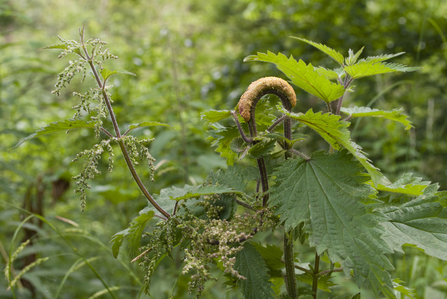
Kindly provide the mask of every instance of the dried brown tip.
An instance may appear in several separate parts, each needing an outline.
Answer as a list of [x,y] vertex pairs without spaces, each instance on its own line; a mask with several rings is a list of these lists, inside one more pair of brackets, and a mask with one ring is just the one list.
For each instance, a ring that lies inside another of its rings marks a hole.
[[274,94],[281,98],[283,105],[289,106],[289,104],[292,109],[296,104],[296,95],[292,87],[284,80],[280,78],[274,77],[265,77],[251,83],[245,93],[241,97],[238,105],[239,107],[239,113],[245,121],[249,121],[251,117],[252,110],[262,96],[266,94]]

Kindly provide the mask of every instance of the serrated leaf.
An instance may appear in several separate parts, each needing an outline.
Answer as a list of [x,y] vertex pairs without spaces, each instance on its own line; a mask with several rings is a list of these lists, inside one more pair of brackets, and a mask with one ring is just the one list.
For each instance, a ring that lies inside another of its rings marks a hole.
[[254,159],[257,159],[268,154],[275,146],[276,140],[272,139],[274,140],[266,141],[262,141],[258,143],[253,146],[248,150],[248,154]]
[[114,70],[114,71],[104,68],[100,71],[102,78],[103,76],[104,81],[107,81],[109,77],[115,74],[122,73],[122,74],[126,74],[134,76],[136,76],[137,75],[133,73],[128,71],[122,70],[123,71],[118,71]]
[[403,253],[402,246],[407,245],[414,245],[423,250],[426,254],[443,260],[447,260],[447,191],[435,193],[437,189],[438,185],[432,185],[424,191],[424,194],[411,201],[399,206],[388,207],[381,210],[391,221],[382,223],[388,233],[383,237],[394,250]]
[[272,288],[273,284],[269,281],[270,277],[267,272],[267,266],[261,255],[250,242],[246,242],[243,249],[236,254],[236,260],[233,268],[238,271],[240,275],[245,276],[246,280],[239,279],[237,283],[245,299],[253,299],[264,298],[262,299],[274,298],[274,292]]
[[278,270],[284,268],[284,263],[282,260],[283,253],[282,249],[275,245],[267,244],[266,243],[266,247],[262,246],[261,244],[255,243],[253,242],[252,244],[261,255],[264,260],[267,264],[268,267],[272,270]]
[[361,174],[362,168],[345,150],[331,154],[324,152],[317,152],[313,154],[310,160],[298,159],[291,159],[285,162],[275,173],[276,179],[270,194],[269,206],[276,206],[275,214],[281,215],[281,220],[285,221],[285,227],[288,232],[303,221],[310,221],[311,230],[309,240],[311,246],[316,246],[318,255],[327,250],[329,258],[333,261],[341,261],[345,274],[354,271],[354,279],[359,287],[366,286],[371,286],[376,293],[380,291],[388,298],[395,298],[390,277],[387,271],[394,269],[384,254],[392,252],[391,248],[380,236],[386,232],[380,224],[387,219],[382,213],[370,212],[369,205],[365,203],[369,197],[375,195],[375,190],[366,184],[368,178]]
[[54,122],[49,125],[39,129],[34,133],[26,137],[21,139],[16,145],[9,150],[10,151],[15,148],[19,146],[25,142],[31,139],[41,136],[57,132],[70,130],[74,129],[89,128],[95,128],[95,122],[88,122],[80,120],[75,120],[69,119],[62,122]]
[[353,79],[380,74],[390,73],[395,72],[411,72],[421,69],[418,67],[408,67],[399,64],[383,63],[372,60],[368,61],[361,61],[355,65],[345,67],[344,69]]
[[[332,277],[323,276],[318,279],[318,289],[320,289],[326,292],[331,292],[330,288],[336,286],[336,284],[330,280],[331,278]],[[303,273],[305,274],[296,275],[296,279],[307,284],[312,286],[313,284],[313,276],[307,273]]]
[[351,49],[347,52],[349,52],[349,57],[345,59],[346,65],[350,66],[351,65],[355,64],[357,61],[364,48],[363,46],[355,55],[354,53]]
[[144,122],[133,124],[129,126],[129,131],[134,129],[143,127],[160,126],[167,127],[176,131],[175,128],[174,128],[168,124],[158,122],[154,121],[144,121]]
[[64,44],[58,44],[50,46],[49,46],[38,49],[38,51],[52,49],[68,49],[68,46]]
[[365,59],[361,59],[359,62],[365,61],[372,62],[380,62],[388,60],[395,57],[399,56],[403,54],[405,54],[405,52],[399,52],[401,53],[391,54],[384,54],[376,56],[370,56]]
[[218,186],[220,185],[212,186],[194,186],[186,185],[182,188],[178,188],[174,186],[170,188],[166,188],[161,190],[159,196],[155,195],[154,198],[156,201],[164,199],[176,200],[177,201],[193,198],[196,198],[201,196],[217,194],[237,194],[243,196],[248,196],[244,193],[225,186]]
[[316,43],[312,41],[307,40],[303,38],[293,37],[292,35],[292,39],[293,38],[300,40],[309,44],[315,47],[332,58],[339,63],[339,64],[343,66],[344,59],[342,54],[341,54],[333,49],[332,49],[325,45]]
[[412,128],[411,121],[407,120],[408,116],[402,114],[403,108],[399,109],[395,109],[390,111],[385,111],[377,109],[372,109],[368,107],[361,107],[347,108],[341,107],[341,111],[353,117],[372,117],[383,118],[393,120],[402,123],[405,127],[406,131]]
[[332,70],[328,69],[325,68],[320,66],[321,67],[316,67],[315,70],[316,71],[321,75],[322,75],[331,80],[338,80],[339,78],[339,74],[336,72]]
[[212,141],[211,146],[217,147],[215,151],[221,153],[221,156],[227,158],[227,165],[234,165],[234,159],[237,158],[237,153],[234,153],[231,149],[231,142],[236,138],[240,136],[238,129],[234,126],[229,126],[225,127],[218,123],[214,123],[212,126],[213,129],[207,132],[211,135],[206,139]]
[[280,52],[277,56],[269,50],[267,54],[258,52],[258,54],[246,57],[243,61],[261,61],[274,63],[280,71],[281,71],[296,85],[307,92],[318,97],[328,103],[341,97],[344,92],[344,87],[337,83],[332,83],[326,76],[319,74],[319,72],[315,70],[312,64],[307,65],[301,60],[297,61],[291,56],[288,58]]
[[413,177],[413,173],[405,173],[402,177],[395,182],[387,185],[379,184],[375,187],[377,190],[382,191],[405,194],[414,195],[418,196],[422,194],[424,189],[427,188],[430,183],[429,181],[422,181],[422,178],[418,177]]
[[227,118],[231,116],[231,112],[228,110],[208,110],[208,111],[201,113],[201,118],[202,120],[206,120],[206,124],[209,124],[214,123]]
[[390,184],[389,180],[381,174],[380,170],[371,164],[369,160],[362,151],[360,146],[350,140],[350,133],[347,127],[351,124],[348,122],[340,120],[340,116],[334,115],[329,113],[323,114],[319,112],[315,114],[311,109],[304,114],[300,113],[292,113],[278,105],[278,109],[290,117],[308,126],[314,130],[323,138],[335,149],[339,150],[343,147],[347,149],[365,168],[368,172],[373,182],[374,186],[381,184],[386,185]]
[[414,299],[418,298],[415,292],[414,293],[414,289],[403,286],[405,285],[400,284],[404,282],[397,278],[395,279],[393,279],[393,283],[394,289],[398,292],[399,292],[405,296],[410,297],[408,298]]
[[138,216],[132,220],[127,229],[119,232],[114,235],[111,240],[113,254],[115,258],[117,257],[124,238],[128,239],[128,245],[131,256],[135,256],[139,247],[142,234],[146,224],[152,219],[154,215],[154,211],[148,210],[142,210]]

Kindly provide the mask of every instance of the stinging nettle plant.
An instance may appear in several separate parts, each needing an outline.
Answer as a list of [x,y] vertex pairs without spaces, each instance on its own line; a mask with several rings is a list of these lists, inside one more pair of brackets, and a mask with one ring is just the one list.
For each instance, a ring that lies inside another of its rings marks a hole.
[[[117,58],[104,48],[105,42],[95,39],[84,40],[84,29],[80,29],[80,42],[60,39],[61,43],[43,49],[63,49],[60,58],[72,53],[78,57],[59,76],[54,93],[58,94],[80,72],[85,79],[89,69],[98,86],[83,94],[73,93],[82,100],[74,108],[75,118],[52,124],[19,141],[17,146],[30,139],[54,132],[92,127],[100,141],[92,149],[81,151],[73,161],[86,157],[86,161],[80,174],[74,177],[77,182],[83,210],[86,200],[87,181],[99,173],[97,163],[104,151],[109,152],[109,170],[112,171],[114,157],[112,143],[118,144],[133,177],[149,204],[133,219],[128,228],[115,234],[111,239],[113,254],[117,256],[123,241],[127,240],[130,252],[145,269],[145,291],[150,292],[150,280],[160,259],[178,247],[183,253],[183,274],[191,273],[189,290],[200,295],[207,280],[213,280],[210,271],[212,263],[225,272],[229,285],[239,288],[245,298],[317,298],[318,290],[328,291],[333,284],[330,280],[334,273],[341,272],[355,281],[360,288],[371,288],[377,297],[396,298],[402,295],[414,298],[412,290],[404,287],[399,279],[391,277],[393,267],[385,254],[402,251],[402,245],[416,246],[431,256],[447,261],[447,192],[438,191],[438,186],[406,174],[392,184],[373,164],[361,148],[350,139],[350,118],[377,117],[399,122],[408,130],[413,126],[400,109],[384,111],[367,107],[343,108],[343,98],[346,92],[353,92],[351,85],[354,80],[379,74],[414,71],[419,69],[385,62],[404,53],[384,55],[359,59],[363,48],[356,53],[351,50],[346,58],[332,48],[301,38],[297,39],[315,47],[334,59],[340,66],[336,69],[317,67],[284,55],[271,53],[248,56],[245,61],[271,62],[287,76],[291,83],[324,101],[327,111],[291,112],[299,109],[295,93],[289,83],[280,78],[270,77],[259,79],[250,85],[234,110],[212,110],[202,114],[202,118],[212,126],[209,139],[227,161],[228,167],[209,174],[203,184],[196,186],[173,187],[161,190],[158,195],[150,195],[134,168],[139,160],[146,159],[153,176],[154,161],[146,145],[153,140],[136,138],[129,134],[132,129],[148,126],[171,126],[149,120],[132,125],[122,134],[114,114],[107,79],[118,73],[132,73],[107,70],[103,65],[104,61]],[[305,153],[298,142],[307,139],[302,127],[309,127],[329,144],[327,150]],[[253,241],[257,233],[270,230],[283,232],[284,244],[263,244]],[[314,249],[316,258],[311,261],[298,260],[294,247],[299,243]],[[108,132],[102,124],[108,116],[115,132]],[[256,159],[254,166],[236,161]],[[234,123],[228,126],[218,122],[228,118]],[[361,298],[359,293],[336,298]],[[308,284],[308,288],[297,288],[298,281]],[[257,182],[254,193],[246,185]],[[84,114],[90,115],[91,121],[81,120]],[[4,272],[11,283],[10,270]],[[280,112],[279,116],[272,113],[274,107]],[[266,99],[265,94],[278,96]]]

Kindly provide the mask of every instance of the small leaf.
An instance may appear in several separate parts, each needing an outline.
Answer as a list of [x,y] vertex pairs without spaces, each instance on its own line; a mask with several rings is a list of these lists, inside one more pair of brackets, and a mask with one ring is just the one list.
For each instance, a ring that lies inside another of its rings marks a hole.
[[261,255],[264,260],[267,264],[268,267],[272,270],[277,270],[281,269],[285,267],[284,263],[282,260],[283,253],[282,249],[275,245],[267,244],[266,247],[262,246],[261,244],[255,243],[251,243]]
[[402,123],[405,127],[406,131],[412,128],[411,121],[407,120],[408,116],[401,114],[403,112],[403,108],[399,109],[395,109],[391,111],[385,111],[377,109],[372,109],[368,107],[362,107],[346,108],[342,107],[341,110],[344,113],[348,114],[352,117],[375,117],[388,119],[396,121]]
[[49,46],[38,49],[38,51],[46,50],[51,49],[68,49],[68,46],[64,44],[57,44],[55,45]]
[[206,195],[223,194],[237,194],[243,196],[248,196],[244,193],[225,186],[202,186],[204,185],[198,186],[194,186],[186,185],[182,188],[178,188],[174,186],[170,188],[166,188],[161,190],[159,195],[154,197],[157,201],[163,199],[169,199],[178,201],[193,198],[195,198]]
[[365,59],[361,59],[359,62],[365,61],[372,62],[380,62],[388,60],[395,57],[399,56],[403,54],[405,54],[405,52],[399,52],[401,53],[391,54],[386,54],[375,56],[370,56]]
[[407,67],[403,65],[397,64],[386,63],[382,63],[372,60],[370,61],[361,61],[355,65],[345,67],[344,69],[353,79],[380,74],[395,72],[411,72],[416,71],[420,69],[420,67]]
[[217,146],[216,152],[220,152],[222,157],[225,157],[227,160],[227,165],[234,165],[234,160],[239,155],[231,150],[231,144],[234,139],[240,136],[237,126],[223,126],[218,123],[214,123],[212,126],[213,129],[208,131],[210,135],[207,139],[212,141],[211,146],[215,147]]
[[16,145],[9,150],[10,151],[15,148],[19,146],[25,142],[31,139],[41,136],[57,132],[83,128],[95,128],[95,122],[88,122],[80,120],[74,120],[70,119],[62,122],[54,122],[49,125],[38,130],[34,133],[26,137],[21,139]]
[[108,69],[104,68],[100,71],[100,72],[105,82],[106,81],[107,81],[109,77],[115,74],[122,73],[122,74],[126,74],[134,76],[136,76],[137,75],[128,71],[115,71],[117,70],[112,71]]
[[400,284],[404,282],[397,278],[393,280],[394,291],[395,290],[399,292],[405,296],[410,297],[408,298],[414,299],[418,298],[416,294],[414,289],[406,287],[402,284]]
[[422,181],[422,178],[418,177],[413,177],[413,173],[405,173],[400,179],[393,183],[388,184],[384,185],[379,183],[375,188],[380,191],[384,191],[389,192],[405,194],[414,195],[418,196],[423,194],[423,190],[429,186],[430,182],[428,181]]
[[152,211],[146,211],[142,210],[144,211],[140,211],[140,215],[133,219],[129,226],[126,236],[128,241],[129,252],[131,256],[136,256],[140,245],[140,241],[145,227],[147,222],[153,218],[155,213]]
[[338,73],[332,70],[328,69],[325,68],[320,66],[321,67],[316,67],[315,70],[316,71],[321,75],[322,75],[331,80],[337,80],[340,78]]
[[267,266],[261,255],[250,242],[246,242],[243,249],[236,254],[236,261],[233,268],[238,271],[240,275],[244,276],[247,280],[239,279],[237,283],[245,299],[253,299],[266,298],[264,299],[274,298],[274,292],[272,288],[273,284],[269,281],[270,277],[267,273]]
[[296,61],[291,55],[288,59],[284,54],[280,53],[277,56],[273,53],[269,51],[267,54],[259,53],[256,55],[249,56],[243,60],[246,61],[257,61],[270,62],[276,64],[277,68],[281,71],[296,85],[307,92],[319,98],[328,103],[341,97],[345,91],[343,86],[337,83],[332,83],[325,75],[321,75],[318,71],[315,70],[312,64],[307,65],[302,60]]
[[305,39],[303,38],[293,37],[292,35],[292,39],[293,38],[300,40],[309,44],[315,47],[329,56],[339,63],[339,64],[343,66],[343,62],[344,60],[343,55],[333,49],[330,48],[325,45],[316,43]]
[[144,122],[133,124],[129,126],[129,131],[134,129],[143,127],[160,126],[167,127],[172,129],[175,130],[175,128],[174,128],[168,124],[158,122],[154,121],[144,121]]
[[271,150],[272,151],[275,146],[276,140],[272,139],[274,140],[267,141],[263,141],[256,144],[249,149],[248,153],[253,159],[257,159],[268,154]]
[[202,120],[206,120],[206,124],[209,124],[217,122],[223,119],[227,118],[231,116],[231,112],[228,110],[211,110],[204,112],[201,114],[201,118]]
[[345,59],[346,64],[349,66],[355,64],[357,61],[364,48],[363,46],[355,55],[351,49],[349,51],[349,57]]
[[126,229],[124,230],[119,232],[113,235],[110,241],[111,244],[112,242],[112,249],[113,255],[116,259],[125,236],[129,234],[128,229]]

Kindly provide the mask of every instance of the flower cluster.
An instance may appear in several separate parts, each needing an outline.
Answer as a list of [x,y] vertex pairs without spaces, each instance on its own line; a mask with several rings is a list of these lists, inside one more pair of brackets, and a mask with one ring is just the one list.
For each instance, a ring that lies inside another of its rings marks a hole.
[[83,59],[79,59],[74,61],[69,61],[69,66],[66,67],[62,72],[58,74],[58,79],[55,85],[55,90],[52,91],[52,94],[56,94],[58,97],[60,94],[60,92],[64,87],[65,89],[66,85],[70,84],[76,73],[82,73],[83,74],[82,81],[85,79],[87,71],[87,64],[85,60]]
[[150,177],[153,182],[154,180],[155,167],[154,165],[155,159],[153,158],[145,144],[150,142],[155,139],[139,139],[133,136],[128,135],[121,137],[125,145],[128,150],[130,159],[135,166],[139,164],[138,160],[146,159],[148,163],[150,173]]

